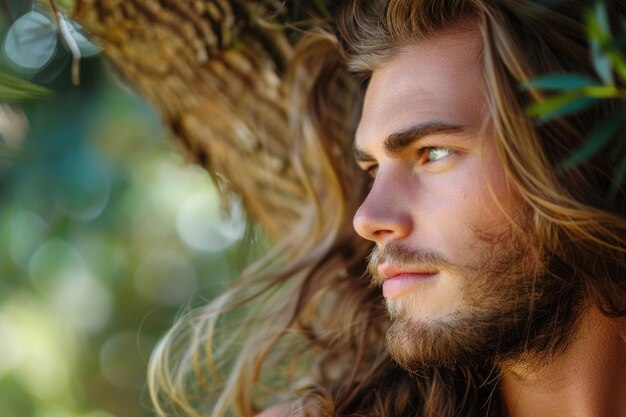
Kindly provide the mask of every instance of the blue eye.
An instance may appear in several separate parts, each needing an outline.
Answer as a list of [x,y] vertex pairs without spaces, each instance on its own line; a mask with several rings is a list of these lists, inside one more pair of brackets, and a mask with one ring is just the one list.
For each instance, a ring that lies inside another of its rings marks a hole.
[[431,162],[435,162],[443,159],[453,154],[454,152],[452,149],[444,147],[423,147],[418,152],[418,157],[421,163],[423,164]]

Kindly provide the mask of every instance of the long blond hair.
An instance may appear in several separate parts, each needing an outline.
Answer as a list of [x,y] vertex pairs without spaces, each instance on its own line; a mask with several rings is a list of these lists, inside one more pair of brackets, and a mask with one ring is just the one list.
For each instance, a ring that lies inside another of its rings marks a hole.
[[[604,193],[616,171],[607,150],[583,164],[564,170],[559,168],[560,161],[583,144],[590,129],[614,109],[614,103],[601,103],[593,109],[538,126],[522,115],[524,106],[543,97],[540,91],[521,92],[517,86],[540,74],[567,71],[593,74],[579,17],[589,1],[569,1],[551,8],[526,0],[378,0],[366,1],[346,1],[335,22],[312,31],[298,43],[287,86],[292,104],[293,151],[290,155],[306,189],[310,207],[293,231],[258,263],[250,267],[221,297],[181,318],[156,348],[150,363],[150,392],[159,415],[250,417],[271,403],[293,401],[292,413],[312,415],[451,416],[501,415],[502,408],[493,392],[497,378],[490,367],[461,366],[454,369],[425,369],[418,375],[410,375],[396,366],[384,347],[384,335],[388,322],[379,290],[371,286],[365,272],[370,245],[357,238],[351,226],[352,215],[367,191],[367,182],[351,161],[351,142],[368,76],[405,44],[422,40],[464,17],[476,20],[483,39],[482,59],[489,114],[494,125],[496,145],[509,179],[532,210],[535,234],[543,252],[550,253],[554,272],[569,290],[596,304],[607,316],[626,316],[626,207],[624,186],[610,199]],[[623,2],[608,2],[613,16],[626,15]]]

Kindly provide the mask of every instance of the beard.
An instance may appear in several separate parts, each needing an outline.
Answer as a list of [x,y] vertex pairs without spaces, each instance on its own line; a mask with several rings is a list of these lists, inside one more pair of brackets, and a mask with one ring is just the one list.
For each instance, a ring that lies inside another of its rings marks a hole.
[[378,264],[384,262],[399,266],[422,265],[432,269],[448,271],[463,282],[461,292],[463,299],[458,308],[439,317],[427,320],[414,317],[411,310],[420,303],[420,295],[416,290],[399,298],[386,300],[386,307],[391,320],[386,336],[387,349],[394,360],[407,371],[415,372],[434,367],[454,368],[461,365],[480,366],[491,366],[510,361],[521,361],[532,369],[539,368],[558,352],[565,350],[572,338],[581,309],[583,299],[582,292],[571,284],[571,270],[554,259],[544,259],[538,247],[521,228],[511,225],[499,233],[474,233],[482,249],[477,251],[476,261],[469,265],[458,265],[449,261],[438,252],[410,249],[397,242],[388,243],[383,249],[376,248],[372,253],[368,268],[375,284],[381,285],[383,280],[377,273]]

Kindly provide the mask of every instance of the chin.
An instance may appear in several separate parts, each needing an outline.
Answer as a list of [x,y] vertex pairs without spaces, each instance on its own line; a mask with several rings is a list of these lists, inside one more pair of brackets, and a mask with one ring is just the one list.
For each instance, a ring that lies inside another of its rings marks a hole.
[[450,313],[445,315],[430,319],[425,319],[410,315],[405,315],[393,318],[386,335],[387,349],[394,360],[405,369],[413,372],[423,368],[438,367],[454,367],[462,363],[489,362],[494,358],[490,349],[485,349],[485,341],[491,338],[483,331],[487,326],[476,326],[478,321],[484,321],[477,317],[465,317],[459,313]]
[[[426,318],[426,311],[420,307],[418,315],[409,303],[397,300],[387,305],[393,307],[390,311],[391,323],[386,335],[386,344],[391,357],[406,370],[416,373],[425,368],[440,367],[453,368],[462,365],[488,367],[507,361],[532,358],[535,364],[545,363],[545,359],[565,350],[575,332],[582,302],[577,291],[556,285],[556,281],[543,280],[543,285],[536,286],[537,290],[529,293],[518,292],[515,297],[509,297],[513,291],[494,292],[472,302],[470,297],[464,305],[451,312],[445,313],[439,311]],[[553,285],[544,285],[550,281]]]

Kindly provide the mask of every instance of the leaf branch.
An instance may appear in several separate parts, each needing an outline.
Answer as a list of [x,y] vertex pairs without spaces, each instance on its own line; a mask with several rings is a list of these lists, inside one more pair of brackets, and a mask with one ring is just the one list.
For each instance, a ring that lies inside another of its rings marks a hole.
[[63,14],[58,8],[54,0],[48,0],[52,16],[59,35],[65,42],[70,50],[72,57],[72,66],[71,71],[73,84],[77,86],[80,85],[80,65],[81,53],[79,48],[69,29],[69,24]]
[[[599,100],[626,100],[626,88],[616,85],[614,74],[626,84],[626,57],[621,49],[626,43],[626,20],[622,20],[621,25],[623,33],[617,38],[611,33],[606,6],[603,1],[597,1],[594,6],[584,14],[584,21],[589,42],[591,62],[598,79],[581,74],[561,73],[544,75],[528,81],[520,85],[521,90],[541,90],[555,93],[524,108],[526,116],[534,118],[540,124],[584,109]],[[568,168],[583,163],[596,155],[602,150],[610,146],[615,159],[616,167],[613,174],[613,183],[608,197],[614,197],[622,184],[626,179],[626,150],[625,139],[619,132],[626,122],[626,106],[620,106],[603,121],[594,126],[583,145],[561,163],[561,168]]]

